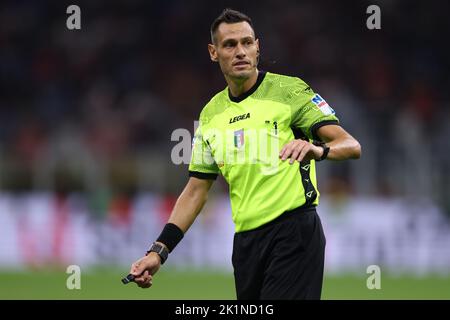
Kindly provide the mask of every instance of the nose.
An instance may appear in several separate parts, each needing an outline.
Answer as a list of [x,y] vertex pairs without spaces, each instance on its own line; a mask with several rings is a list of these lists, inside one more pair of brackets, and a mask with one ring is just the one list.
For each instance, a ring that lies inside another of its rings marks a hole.
[[246,55],[244,48],[242,45],[242,44],[239,43],[236,48],[236,57],[241,59],[245,57]]

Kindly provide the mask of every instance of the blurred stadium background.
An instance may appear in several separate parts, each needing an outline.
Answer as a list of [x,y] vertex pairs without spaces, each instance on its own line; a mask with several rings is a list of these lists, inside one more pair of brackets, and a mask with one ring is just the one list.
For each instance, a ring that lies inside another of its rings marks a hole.
[[[173,130],[184,127],[191,132],[200,110],[213,94],[226,86],[218,66],[210,62],[207,50],[210,23],[226,6],[241,10],[252,17],[262,48],[261,69],[299,76],[324,97],[336,111],[343,124],[363,145],[363,157],[358,161],[319,164],[318,175],[322,199],[319,209],[327,236],[326,274],[323,298],[328,299],[450,299],[450,77],[450,49],[445,40],[449,38],[450,23],[446,16],[450,9],[448,1],[292,1],[284,0],[257,2],[205,1],[75,1],[3,1],[0,5],[0,299],[235,299],[230,256],[233,232],[225,181],[218,179],[204,211],[159,274],[151,291],[121,285],[120,279],[159,233],[187,179],[187,164],[172,164],[171,151],[178,142],[170,140]],[[66,28],[66,7],[75,3],[81,7],[81,30],[71,31]],[[381,30],[367,30],[366,7],[375,3],[381,7]],[[82,271],[81,290],[67,290],[67,265],[79,265]],[[381,269],[381,290],[369,290],[366,286],[368,265],[378,265]]]

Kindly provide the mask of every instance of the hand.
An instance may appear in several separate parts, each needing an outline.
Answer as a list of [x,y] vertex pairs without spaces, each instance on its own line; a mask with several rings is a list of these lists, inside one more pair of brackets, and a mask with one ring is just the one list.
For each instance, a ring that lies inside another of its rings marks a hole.
[[316,146],[309,142],[304,140],[299,139],[291,141],[284,146],[280,152],[279,156],[284,162],[288,158],[290,158],[289,164],[293,164],[295,160],[300,162],[304,160],[318,159],[322,156],[323,152],[323,148]]
[[134,281],[139,287],[144,288],[148,288],[152,286],[152,282],[153,276],[159,269],[161,265],[161,260],[158,254],[154,252],[150,252],[148,255],[140,259],[133,263],[130,270],[130,274],[134,275],[135,277]]

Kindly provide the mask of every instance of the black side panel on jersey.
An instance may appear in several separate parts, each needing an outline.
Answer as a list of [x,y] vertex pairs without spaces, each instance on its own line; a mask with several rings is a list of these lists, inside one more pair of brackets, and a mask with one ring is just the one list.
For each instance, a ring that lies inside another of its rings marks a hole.
[[[306,201],[304,206],[311,206],[317,198],[317,192],[311,180],[310,175],[310,169],[311,165],[309,160],[300,162],[299,170],[300,172],[303,188],[305,193],[305,197]],[[291,128],[293,132],[295,139],[300,139],[304,140],[309,141],[306,135],[300,129],[296,128]]]

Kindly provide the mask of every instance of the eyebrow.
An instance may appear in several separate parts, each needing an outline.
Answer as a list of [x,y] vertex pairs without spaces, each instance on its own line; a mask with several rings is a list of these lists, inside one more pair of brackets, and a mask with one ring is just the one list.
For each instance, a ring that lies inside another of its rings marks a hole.
[[222,44],[223,46],[223,44],[236,42],[243,41],[251,40],[254,41],[255,39],[251,36],[246,36],[244,37],[239,39],[231,38],[226,39],[221,42]]

